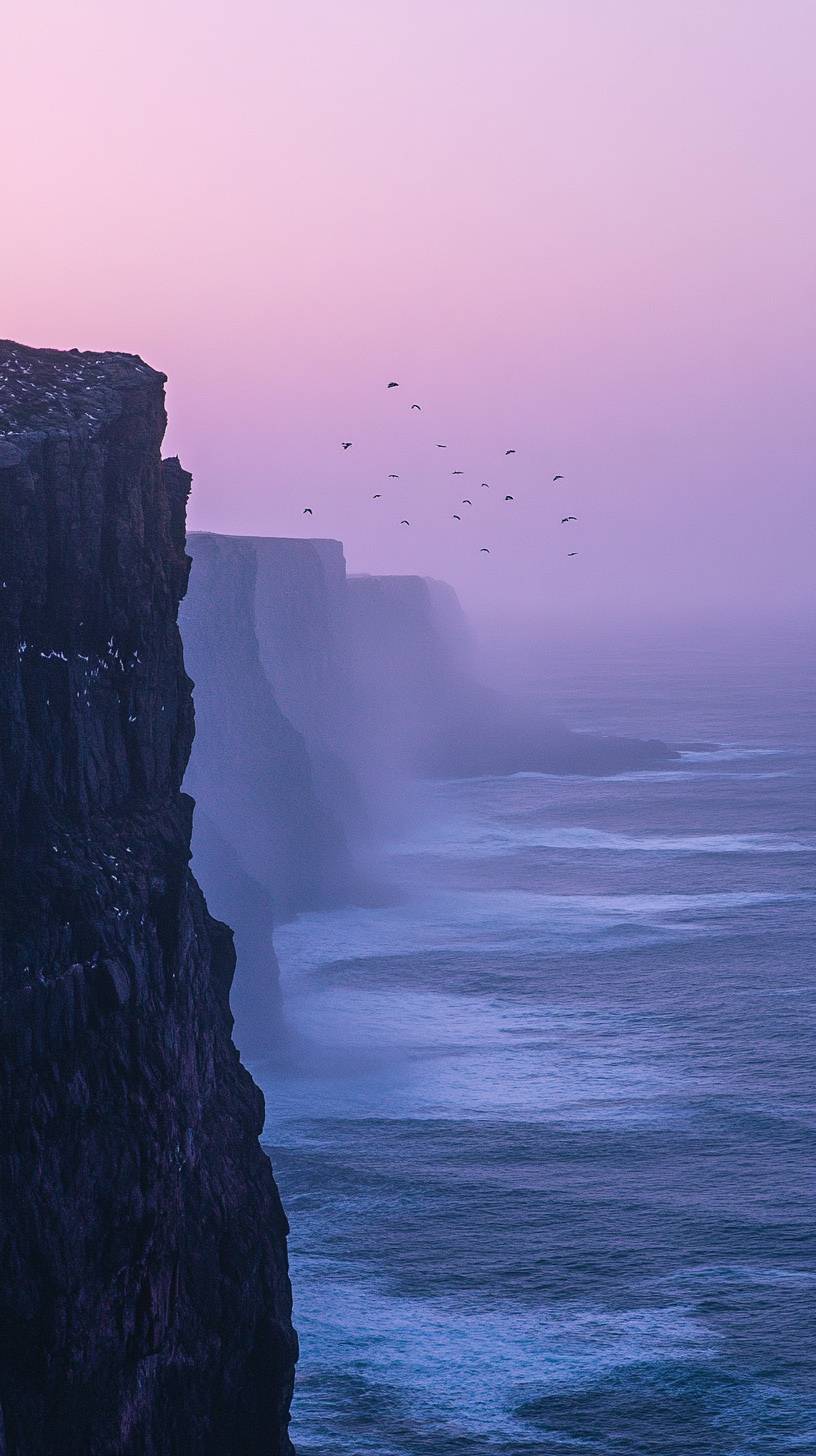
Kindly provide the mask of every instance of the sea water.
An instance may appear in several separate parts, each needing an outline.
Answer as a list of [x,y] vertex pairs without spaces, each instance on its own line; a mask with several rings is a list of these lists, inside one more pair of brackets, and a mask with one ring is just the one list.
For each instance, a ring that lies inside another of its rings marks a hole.
[[302,1456],[478,1456],[762,1456],[816,1451],[814,1180],[814,905],[816,833],[812,703],[798,663],[722,665],[679,657],[634,659],[605,678],[595,664],[554,671],[548,690],[577,726],[659,733],[685,746],[675,767],[602,779],[527,775],[425,786],[412,830],[390,848],[382,870],[396,890],[391,905],[303,917],[277,934],[288,1016],[298,1049],[284,1066],[253,1067],[267,1094],[266,1139],[292,1224],[292,1274],[301,1351],[292,1434]]

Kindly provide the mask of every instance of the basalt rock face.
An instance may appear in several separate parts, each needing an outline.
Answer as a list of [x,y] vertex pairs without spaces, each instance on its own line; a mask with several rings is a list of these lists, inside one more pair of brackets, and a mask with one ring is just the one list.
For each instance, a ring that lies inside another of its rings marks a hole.
[[14,1456],[246,1456],[292,1451],[286,1432],[295,1353],[285,1247],[286,1224],[269,1163],[259,1145],[263,1101],[232,1046],[228,994],[235,964],[231,932],[211,917],[188,867],[192,804],[179,790],[194,731],[190,683],[185,673],[175,615],[187,581],[184,529],[189,478],[176,462],[159,463],[164,424],[163,377],[128,355],[61,354],[0,343],[0,901],[2,1281],[0,1285],[0,1451]]

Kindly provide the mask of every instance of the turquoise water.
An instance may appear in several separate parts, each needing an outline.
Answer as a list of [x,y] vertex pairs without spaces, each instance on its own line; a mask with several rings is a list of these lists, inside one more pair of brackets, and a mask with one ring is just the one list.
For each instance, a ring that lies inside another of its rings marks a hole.
[[775,672],[758,688],[749,672],[707,675],[697,661],[663,668],[642,661],[583,692],[567,672],[553,687],[572,722],[659,733],[688,745],[677,769],[601,779],[528,777],[445,783],[422,790],[412,831],[388,851],[387,874],[399,893],[391,906],[304,917],[278,933],[287,1007],[299,1048],[287,1068],[254,1067],[268,1095],[267,1139],[292,1223],[291,1256],[302,1353],[292,1429],[300,1453],[391,1456],[539,1456],[763,1456],[816,1450],[812,1313],[816,1283],[814,1236],[814,928],[816,760],[810,746],[810,708],[798,669]]

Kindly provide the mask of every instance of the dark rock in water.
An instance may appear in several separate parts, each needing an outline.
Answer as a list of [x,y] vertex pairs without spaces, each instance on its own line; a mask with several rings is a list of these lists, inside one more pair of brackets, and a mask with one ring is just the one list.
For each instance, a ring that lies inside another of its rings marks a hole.
[[188,578],[183,536],[189,478],[177,463],[159,464],[164,425],[163,378],[135,357],[31,350],[0,343],[0,948],[2,1011],[2,1284],[0,1288],[0,1451],[17,1456],[239,1456],[291,1452],[287,1427],[295,1354],[285,1244],[287,1228],[268,1160],[259,1145],[263,1102],[231,1043],[228,997],[234,962],[231,931],[211,917],[188,866],[192,802],[179,791],[193,735],[192,701],[175,617]]

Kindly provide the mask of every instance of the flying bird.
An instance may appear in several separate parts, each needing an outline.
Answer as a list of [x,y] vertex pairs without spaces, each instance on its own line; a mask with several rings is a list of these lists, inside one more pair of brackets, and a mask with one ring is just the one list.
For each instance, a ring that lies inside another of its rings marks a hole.
[[458,470],[454,470],[452,471],[452,475],[457,476],[461,476],[464,472],[460,469]]
[[421,411],[421,407],[418,403],[414,403],[411,405],[411,409]]
[[405,526],[410,526],[410,522],[408,520],[404,519],[399,523]]
[[485,482],[481,482],[481,488],[490,488],[489,483]]
[[351,448],[352,442],[341,442],[343,450],[348,450],[346,449]]
[[511,495],[506,495],[505,498],[505,502],[509,502],[514,501],[514,497]]
[[480,548],[480,553],[489,554],[490,554],[490,552],[489,548]]
[[571,552],[567,553],[568,557],[572,557],[577,555],[579,553],[576,551]]
[[398,387],[398,381],[389,381],[386,388],[390,389]]
[[447,445],[443,443],[438,443],[437,442],[436,447],[442,449],[447,448]]
[[461,521],[461,516],[458,516],[460,515],[454,513],[452,518],[458,521]]
[[572,515],[568,515],[568,516],[561,518],[561,525],[572,521],[576,521],[578,519]]
[[564,478],[564,476],[560,474],[556,474],[553,478],[553,482],[555,482]]
[[510,448],[505,450],[505,455],[509,455],[517,453],[516,452],[515,448]]
[[472,501],[464,497],[462,503],[465,504],[472,505]]
[[392,473],[388,475],[389,480],[390,479],[400,479],[399,475],[395,473]]
[[303,514],[306,514],[313,515],[313,513],[312,509],[307,507],[303,509]]
[[379,493],[375,493],[372,498],[377,499],[381,498],[381,494]]

